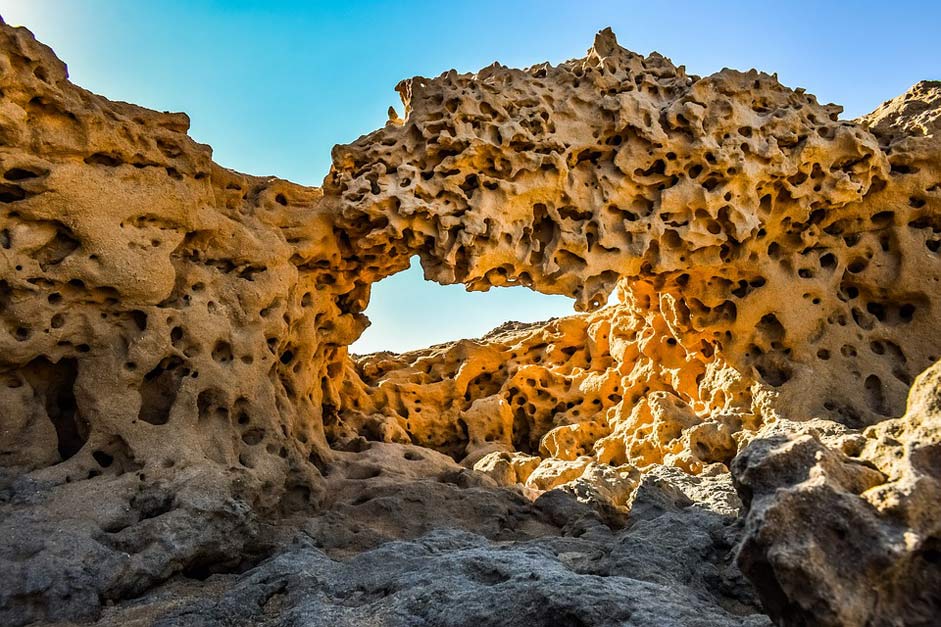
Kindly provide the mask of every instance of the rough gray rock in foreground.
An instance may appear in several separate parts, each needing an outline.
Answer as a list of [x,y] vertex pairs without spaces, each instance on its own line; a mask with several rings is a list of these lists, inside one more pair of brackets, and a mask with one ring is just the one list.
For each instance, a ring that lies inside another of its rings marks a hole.
[[[341,559],[331,558],[319,545],[317,536],[303,533],[262,563],[240,575],[215,575],[202,582],[179,580],[119,609],[108,610],[100,625],[387,625],[566,625],[721,626],[770,624],[733,561],[734,546],[742,529],[735,516],[710,510],[708,500],[694,506],[671,481],[684,481],[667,470],[660,480],[643,487],[634,508],[640,513],[624,528],[609,528],[597,513],[563,492],[550,492],[525,511],[543,534],[529,539],[494,540],[465,529],[473,524],[437,529],[412,539],[390,541]],[[420,495],[413,500],[414,511],[397,511],[395,516],[423,517],[423,495],[466,489],[439,484],[427,484],[402,490]],[[718,483],[698,492],[719,502],[734,498],[730,485]],[[344,523],[382,526],[386,522],[351,512]],[[493,491],[485,497],[511,501],[511,495]]]

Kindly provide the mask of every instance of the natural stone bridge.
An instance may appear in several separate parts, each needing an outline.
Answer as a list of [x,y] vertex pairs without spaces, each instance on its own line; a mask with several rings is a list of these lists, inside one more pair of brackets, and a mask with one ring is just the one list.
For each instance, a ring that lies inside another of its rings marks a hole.
[[[0,458],[4,474],[1,622],[98,618],[102,603],[141,594],[180,572],[194,579],[246,568],[270,554],[298,524],[336,555],[358,553],[385,539],[414,537],[451,517],[488,538],[516,539],[557,535],[566,525],[545,512],[558,492],[573,495],[612,528],[637,518],[650,485],[670,485],[671,504],[700,499],[733,522],[739,511],[728,468],[749,513],[746,530],[715,555],[728,562],[733,551],[764,605],[742,583],[703,587],[713,601],[690,602],[689,611],[733,624],[763,612],[786,624],[928,624],[938,610],[941,482],[936,370],[925,378],[904,419],[906,397],[916,376],[940,358],[941,85],[924,82],[860,120],[840,120],[840,110],[763,73],[726,70],[700,79],[655,53],[647,58],[620,48],[611,31],[602,31],[584,59],[517,70],[495,64],[474,74],[409,79],[398,86],[406,113],[348,146],[338,146],[322,189],[240,174],[214,164],[210,148],[188,138],[188,117],[106,100],[68,82],[64,65],[24,29],[3,27],[0,31]],[[518,283],[545,293],[571,296],[581,314],[540,324],[507,324],[487,336],[400,355],[387,353],[351,358],[346,348],[364,331],[371,284],[406,267],[417,254],[429,280],[481,290]],[[401,508],[401,488],[420,484],[433,495],[415,528],[396,514],[375,524],[366,539],[347,537],[381,491]]]

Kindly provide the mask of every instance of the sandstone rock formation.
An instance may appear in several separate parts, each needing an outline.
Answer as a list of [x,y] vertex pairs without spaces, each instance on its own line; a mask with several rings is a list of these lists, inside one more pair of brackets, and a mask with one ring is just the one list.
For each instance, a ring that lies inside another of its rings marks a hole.
[[[103,624],[360,624],[370,615],[392,624],[768,624],[764,612],[783,624],[929,624],[939,613],[939,470],[937,374],[925,375],[902,416],[911,382],[941,356],[938,307],[941,266],[941,83],[923,83],[859,121],[840,120],[837,108],[754,70],[693,77],[661,56],[631,54],[604,30],[584,59],[514,71],[496,64],[475,74],[412,79],[399,84],[406,115],[334,152],[334,166],[321,189],[240,174],[213,164],[210,150],[187,137],[188,118],[106,100],[69,83],[63,64],[25,29],[0,26],[0,493],[0,623],[100,619]],[[402,355],[349,356],[347,348],[364,329],[371,284],[405,268],[417,254],[429,279],[479,289],[515,284],[573,297],[580,314],[535,325],[508,324],[488,335]],[[619,303],[602,308],[613,289]]]

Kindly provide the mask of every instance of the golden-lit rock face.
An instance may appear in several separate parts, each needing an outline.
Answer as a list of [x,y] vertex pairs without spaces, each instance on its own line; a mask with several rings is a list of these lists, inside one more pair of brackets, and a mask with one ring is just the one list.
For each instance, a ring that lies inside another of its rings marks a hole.
[[[329,474],[370,440],[431,448],[531,497],[559,486],[626,512],[643,477],[665,464],[705,478],[723,475],[748,443],[791,420],[870,430],[826,447],[834,468],[857,456],[875,467],[845,485],[880,511],[899,511],[915,545],[929,535],[937,475],[924,469],[938,461],[929,426],[901,417],[911,381],[941,356],[941,133],[941,84],[925,82],[858,121],[839,120],[839,109],[754,70],[693,77],[658,54],[642,57],[618,46],[611,31],[602,31],[584,59],[517,70],[495,64],[473,75],[449,73],[399,84],[406,115],[334,152],[334,165],[322,189],[235,173],[211,162],[211,149],[187,137],[188,117],[105,100],[68,82],[64,65],[26,30],[1,27],[0,41],[0,466],[59,487],[106,475],[121,495],[158,482],[179,486],[210,473],[218,489],[261,513],[306,511],[331,500]],[[346,348],[364,331],[371,284],[406,267],[417,254],[429,279],[479,290],[521,284],[545,293],[571,296],[580,314],[539,324],[509,323],[485,336],[400,355],[386,353],[350,358]],[[422,457],[411,448],[397,463],[412,478]],[[102,529],[118,528],[122,513],[96,512]],[[764,578],[763,541],[755,540],[755,581]],[[384,444],[369,454],[391,459],[403,448]],[[440,474],[448,457],[437,455],[429,468]]]
[[481,289],[522,283],[543,292],[569,294],[584,310],[598,307],[619,284],[619,305],[584,315],[401,356],[382,354],[360,358],[344,393],[338,419],[327,421],[330,437],[406,438],[471,462],[487,447],[539,455],[547,465],[585,455],[598,462],[639,468],[664,463],[695,473],[714,463],[728,463],[752,431],[774,417],[825,417],[858,428],[901,413],[912,378],[940,356],[937,328],[941,193],[938,164],[938,84],[923,83],[859,122],[838,120],[839,108],[782,86],[766,74],[725,70],[708,78],[691,77],[658,54],[644,59],[617,46],[610,32],[602,32],[585,59],[516,71],[496,65],[471,76],[448,73],[436,79],[417,78],[399,85],[408,115],[334,153],[335,167],[325,184],[324,204],[335,204],[362,254],[386,261],[418,253],[429,279]]
[[317,485],[318,472],[307,459],[323,440],[320,419],[320,380],[337,348],[355,340],[361,327],[338,310],[338,300],[349,297],[350,284],[336,284],[337,270],[345,265],[328,215],[318,207],[322,192],[277,180],[244,176],[214,165],[209,147],[194,143],[186,134],[189,118],[108,101],[68,83],[64,65],[25,30],[4,27],[0,33],[0,121],[2,182],[0,186],[0,296],[3,430],[0,434],[2,464],[40,470],[42,477],[62,482],[100,473],[119,475],[131,471],[164,474],[207,463],[234,470],[257,488],[271,482],[270,491],[257,491],[263,501],[295,481]]
[[[611,31],[601,33],[585,59],[518,70],[495,65],[469,76],[450,72],[436,79],[414,78],[399,85],[408,116],[333,152],[335,168],[325,182],[326,203],[335,202],[342,216],[366,233],[359,245],[373,244],[388,257],[419,251],[430,279],[446,283],[463,283],[472,289],[520,283],[544,292],[570,295],[581,309],[593,309],[604,303],[620,277],[660,276],[702,266],[703,274],[773,256],[778,263],[800,244],[796,233],[815,239],[846,205],[857,202],[888,177],[888,165],[873,136],[857,125],[836,120],[840,107],[818,105],[814,97],[784,87],[766,73],[725,71],[704,79],[689,76],[659,54],[646,58],[618,47]],[[765,254],[773,242],[781,249],[774,255]]]
[[[329,458],[322,411],[331,442],[357,437],[417,443],[472,462],[495,449],[572,462],[582,457],[617,466],[675,465],[695,474],[714,463],[728,464],[749,433],[774,416],[829,417],[856,428],[899,413],[912,378],[938,357],[936,285],[939,278],[938,86],[923,83],[858,123],[838,120],[838,109],[753,70],[695,78],[657,54],[645,58],[618,47],[610,31],[602,32],[585,59],[518,70],[495,65],[475,74],[410,79],[399,86],[407,114],[349,146],[337,147],[324,190],[237,174],[212,164],[209,150],[186,137],[187,118],[105,100],[68,83],[62,63],[21,29],[5,29],[3,77],[3,359],[6,364],[4,459],[64,478],[101,469],[100,457],[130,468],[210,460],[268,482],[292,473],[309,482],[317,471],[305,462]],[[361,333],[371,283],[406,266],[418,253],[430,279],[479,289],[521,283],[541,291],[571,295],[581,309],[596,309],[619,284],[619,304],[586,314],[401,356],[382,354],[349,361],[345,348]]]

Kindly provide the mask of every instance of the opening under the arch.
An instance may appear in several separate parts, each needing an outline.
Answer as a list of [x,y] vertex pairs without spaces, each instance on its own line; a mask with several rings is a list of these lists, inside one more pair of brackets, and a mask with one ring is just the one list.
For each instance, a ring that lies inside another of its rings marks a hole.
[[534,322],[575,313],[572,299],[564,296],[542,294],[525,287],[495,288],[487,292],[469,292],[461,285],[441,285],[424,279],[422,269],[416,256],[407,270],[387,278],[373,286],[369,307],[365,312],[372,324],[350,348],[350,353],[367,354],[380,351],[406,352],[444,342],[481,336],[507,321]]

